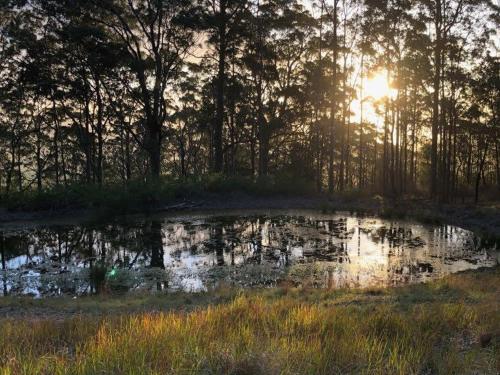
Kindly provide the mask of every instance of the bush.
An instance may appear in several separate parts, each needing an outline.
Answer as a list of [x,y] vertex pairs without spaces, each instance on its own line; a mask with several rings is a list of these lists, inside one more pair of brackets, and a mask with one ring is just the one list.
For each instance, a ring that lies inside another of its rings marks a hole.
[[200,177],[181,180],[163,177],[153,182],[147,182],[143,180],[130,181],[125,184],[121,183],[112,183],[101,186],[90,184],[73,184],[48,188],[39,192],[31,190],[13,193],[3,197],[0,204],[10,210],[32,210],[36,211],[66,209],[100,209],[117,213],[124,213],[147,210],[161,203],[166,203],[179,199],[187,199],[202,196],[207,193],[214,194],[225,194],[233,192],[239,192],[254,195],[295,194],[309,194],[315,191],[314,182],[286,173],[281,173],[276,175],[256,178],[249,176],[227,176],[220,174],[207,174]]

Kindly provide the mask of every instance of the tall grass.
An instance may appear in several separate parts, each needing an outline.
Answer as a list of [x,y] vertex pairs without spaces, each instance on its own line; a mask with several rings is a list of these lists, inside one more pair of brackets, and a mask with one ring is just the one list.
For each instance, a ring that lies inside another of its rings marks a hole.
[[343,292],[283,290],[279,293],[259,292],[241,293],[228,303],[197,308],[192,311],[149,312],[100,317],[89,315],[56,319],[5,319],[0,322],[0,372],[7,374],[496,374],[500,369],[500,347],[496,336],[486,345],[480,345],[479,338],[482,333],[498,334],[500,311],[498,270],[493,277],[455,276],[444,282],[389,291],[355,293]]

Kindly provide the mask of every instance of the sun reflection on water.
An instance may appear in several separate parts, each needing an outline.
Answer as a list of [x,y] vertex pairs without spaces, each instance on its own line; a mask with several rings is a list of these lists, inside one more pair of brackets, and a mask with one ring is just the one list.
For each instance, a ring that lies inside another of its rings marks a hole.
[[113,286],[123,281],[127,284],[123,289],[181,289],[189,291],[202,290],[222,282],[245,286],[273,286],[286,279],[297,285],[309,285],[319,287],[364,287],[422,282],[458,271],[496,264],[497,250],[486,247],[471,232],[452,226],[430,226],[404,221],[395,221],[338,214],[321,214],[312,211],[237,213],[220,216],[199,214],[190,217],[142,219],[135,222],[96,227],[77,226],[40,228],[29,231],[5,233],[7,245],[3,251],[2,262],[6,269],[2,271],[3,294],[51,295],[56,294],[85,294],[93,289],[85,274],[99,263],[108,268],[106,275]]

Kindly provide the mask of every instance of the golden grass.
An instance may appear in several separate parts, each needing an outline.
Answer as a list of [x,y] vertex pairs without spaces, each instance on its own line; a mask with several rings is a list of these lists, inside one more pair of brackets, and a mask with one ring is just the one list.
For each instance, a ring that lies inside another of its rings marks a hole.
[[[288,288],[273,290],[234,292],[227,302],[211,302],[188,311],[170,308],[161,312],[128,312],[124,306],[122,314],[64,314],[58,319],[44,317],[24,319],[4,318],[0,321],[0,373],[7,374],[497,374],[500,370],[500,273],[498,269],[457,275],[429,284],[382,290],[344,291],[302,290]],[[481,335],[490,334],[491,340],[480,343]],[[65,300],[68,305],[74,302]]]

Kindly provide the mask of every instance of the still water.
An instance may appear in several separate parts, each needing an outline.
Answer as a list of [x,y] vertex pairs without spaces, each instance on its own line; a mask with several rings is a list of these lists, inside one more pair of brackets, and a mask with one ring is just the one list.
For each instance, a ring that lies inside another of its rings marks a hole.
[[230,211],[213,214],[197,213],[134,218],[105,224],[40,225],[26,229],[20,228],[1,229],[0,238],[1,267],[0,274],[0,294],[41,296],[80,295],[103,291],[120,292],[135,290],[166,291],[178,290],[197,291],[209,289],[222,283],[246,287],[274,286],[283,282],[314,287],[361,287],[395,285],[422,282],[463,270],[497,265],[499,252],[496,247],[485,243],[471,232],[454,226],[446,225],[432,226],[409,221],[391,220],[345,214],[325,214],[314,211]]

